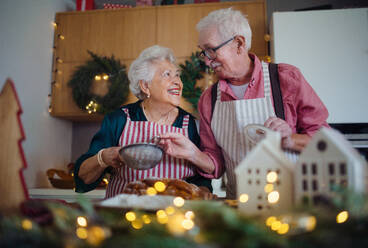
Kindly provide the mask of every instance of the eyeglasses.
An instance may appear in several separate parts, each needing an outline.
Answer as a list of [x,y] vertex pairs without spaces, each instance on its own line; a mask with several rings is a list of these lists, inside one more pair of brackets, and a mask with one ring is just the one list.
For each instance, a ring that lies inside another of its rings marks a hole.
[[201,51],[199,55],[202,58],[206,57],[210,60],[214,60],[217,56],[216,51],[231,41],[235,38],[235,36],[230,39],[213,48],[208,48],[204,50]]

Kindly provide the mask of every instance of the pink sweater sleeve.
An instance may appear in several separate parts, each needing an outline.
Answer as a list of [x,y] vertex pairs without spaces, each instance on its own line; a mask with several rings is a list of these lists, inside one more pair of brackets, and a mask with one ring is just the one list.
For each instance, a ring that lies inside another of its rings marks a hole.
[[303,76],[299,69],[294,66],[286,64],[279,64],[279,76],[281,89],[283,93],[283,98],[286,120],[293,129],[295,133],[307,134],[311,136],[321,128],[322,126],[329,127],[326,121],[329,114],[327,109],[319,97]]
[[209,156],[213,162],[215,166],[215,170],[212,174],[208,174],[202,171],[198,170],[199,174],[205,177],[210,178],[219,178],[223,174],[224,170],[224,161],[221,148],[217,145],[216,140],[212,131],[211,126],[212,111],[211,100],[211,90],[212,86],[206,90],[201,96],[198,104],[198,108],[200,116],[200,130],[201,150]]

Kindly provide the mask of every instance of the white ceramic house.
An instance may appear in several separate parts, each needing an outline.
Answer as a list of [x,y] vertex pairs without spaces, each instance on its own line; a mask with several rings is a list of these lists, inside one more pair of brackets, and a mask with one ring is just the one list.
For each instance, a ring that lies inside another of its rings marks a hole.
[[[239,201],[238,209],[246,214],[253,215],[265,215],[271,213],[276,213],[281,211],[285,211],[293,205],[293,194],[294,190],[293,181],[293,164],[285,157],[284,153],[281,149],[280,144],[281,138],[279,133],[268,131],[266,137],[255,146],[241,163],[236,167],[235,172],[237,179],[237,190],[238,200],[241,195],[245,194],[248,196],[248,200],[243,203]],[[278,192],[279,196],[279,200],[275,203],[270,203],[268,200],[268,196],[271,191],[266,192],[265,187],[268,183],[271,187],[273,192]],[[277,172],[277,180],[272,183],[267,182],[267,174],[270,172]]]
[[364,192],[366,189],[365,181],[366,175],[366,162],[361,156],[344,137],[342,134],[335,130],[327,128],[321,128],[313,137],[308,145],[301,154],[295,168],[295,199],[297,204],[305,200],[312,205],[315,195],[321,195],[330,196],[333,194],[332,185],[344,185],[356,192]]

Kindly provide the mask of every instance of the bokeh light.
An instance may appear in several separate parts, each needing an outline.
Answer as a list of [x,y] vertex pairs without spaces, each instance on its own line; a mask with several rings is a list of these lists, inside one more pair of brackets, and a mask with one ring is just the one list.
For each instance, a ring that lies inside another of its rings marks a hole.
[[242,203],[246,203],[249,199],[249,198],[248,194],[241,194],[239,197],[239,201]]
[[157,181],[156,183],[155,181],[154,187],[157,191],[158,192],[164,192],[166,188],[166,186],[163,182],[159,181]]
[[277,173],[273,171],[272,171],[268,173],[267,176],[267,182],[269,183],[273,183],[277,181],[278,177]]
[[126,213],[125,216],[126,219],[131,222],[132,220],[133,222],[136,218],[136,214],[134,212],[130,211]]
[[78,217],[77,218],[77,224],[82,227],[86,227],[87,225],[87,219],[85,217],[81,216],[80,216]]
[[274,203],[278,202],[279,198],[279,192],[275,191],[272,191],[272,192],[268,194],[268,202],[273,204]]
[[343,211],[339,213],[336,217],[336,222],[340,224],[341,223],[342,223],[346,222],[349,216],[348,212],[347,211]]
[[173,204],[177,207],[182,207],[184,205],[185,201],[182,197],[176,197],[175,199],[174,197]]

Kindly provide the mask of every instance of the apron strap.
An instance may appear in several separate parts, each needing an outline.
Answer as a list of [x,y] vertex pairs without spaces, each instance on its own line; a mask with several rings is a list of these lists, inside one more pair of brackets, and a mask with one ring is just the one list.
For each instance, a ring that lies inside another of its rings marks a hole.
[[211,110],[212,116],[214,111],[216,100],[219,99],[220,101],[220,96],[218,96],[219,94],[218,89],[217,91],[218,86],[218,82],[216,82],[211,89]]
[[279,78],[278,71],[278,65],[273,63],[269,63],[269,72],[272,90],[272,93],[275,111],[276,116],[281,119],[285,120],[284,108],[283,104],[282,93],[281,91]]

